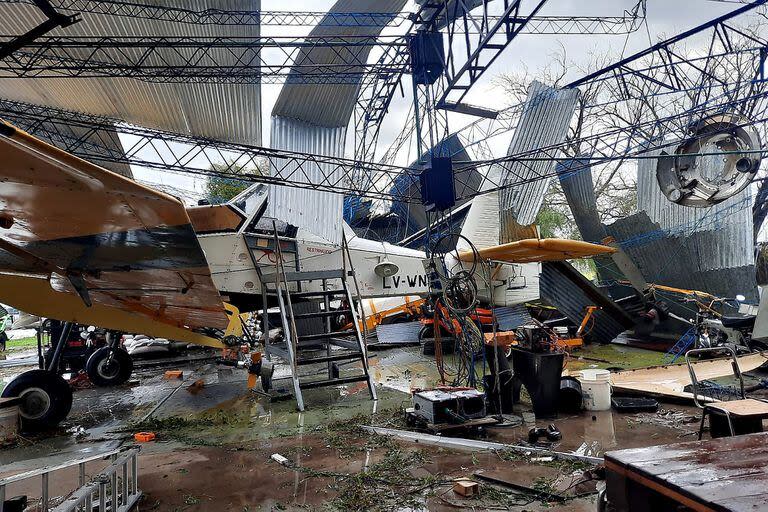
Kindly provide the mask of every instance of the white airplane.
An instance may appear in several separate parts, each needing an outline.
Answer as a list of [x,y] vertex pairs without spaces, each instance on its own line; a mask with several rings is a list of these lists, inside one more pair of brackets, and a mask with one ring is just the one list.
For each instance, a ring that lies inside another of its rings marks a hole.
[[[181,201],[71,155],[3,122],[0,127],[0,302],[40,317],[226,349],[226,341],[243,335],[238,311],[254,311],[263,306],[260,273],[274,273],[276,253],[282,253],[288,271],[342,269],[343,247],[264,215],[268,188],[257,184],[225,205],[186,208]],[[429,284],[424,268],[425,253],[352,236],[347,228],[349,258],[356,274],[359,298],[401,297],[427,294]],[[496,304],[508,304],[510,284],[520,278],[519,269],[524,268],[523,298],[537,289],[537,262],[520,268],[513,265],[556,259],[560,260],[615,252],[613,248],[576,241],[535,239],[479,248],[478,256],[493,261],[491,288],[479,287],[480,298],[494,294]],[[2,393],[26,396],[27,418],[45,426],[62,420],[70,411],[72,396],[69,386],[55,371],[56,363],[50,368],[28,371],[11,382]],[[481,198],[474,199],[463,230],[469,239],[487,227],[479,223],[486,207]],[[474,253],[462,247],[446,260],[449,267],[464,266]],[[318,290],[322,283],[314,281],[301,291]],[[275,250],[275,229],[281,250]],[[111,364],[121,359],[108,356]]]

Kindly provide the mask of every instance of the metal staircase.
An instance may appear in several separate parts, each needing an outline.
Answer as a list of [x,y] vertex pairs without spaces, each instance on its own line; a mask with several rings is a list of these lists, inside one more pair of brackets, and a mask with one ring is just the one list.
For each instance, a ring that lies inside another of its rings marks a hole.
[[[377,400],[375,385],[369,371],[366,345],[360,327],[359,317],[363,315],[358,290],[355,296],[350,292],[347,280],[350,276],[357,283],[352,270],[346,270],[349,253],[344,240],[342,250],[343,269],[308,271],[286,271],[279,238],[275,229],[274,240],[275,265],[273,273],[260,273],[263,301],[266,306],[270,295],[276,296],[283,332],[283,343],[277,344],[265,339],[265,354],[269,357],[276,355],[289,363],[298,410],[306,410],[302,390],[366,381],[372,399]],[[338,363],[358,361],[362,364],[359,373],[341,376]],[[352,319],[351,328],[344,330],[333,330],[333,316],[347,315]],[[316,374],[308,377],[300,372],[300,368],[325,363],[324,377],[318,379]],[[263,316],[264,333],[269,333],[269,314],[265,305]],[[311,282],[322,284],[319,290],[307,291]]]

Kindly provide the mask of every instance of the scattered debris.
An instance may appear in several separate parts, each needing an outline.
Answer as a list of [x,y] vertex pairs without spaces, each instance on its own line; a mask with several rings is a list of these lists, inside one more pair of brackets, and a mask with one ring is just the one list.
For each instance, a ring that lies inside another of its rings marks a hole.
[[134,435],[134,439],[138,442],[142,442],[140,443],[154,441],[156,438],[156,434],[153,432],[139,432],[135,434]]
[[176,379],[182,379],[183,377],[183,371],[179,370],[167,370],[164,374],[164,378],[169,380]]
[[270,456],[270,457],[273,461],[277,462],[282,465],[287,466],[289,465],[289,460],[285,457],[279,453],[275,453]]
[[197,395],[205,386],[205,379],[196,379],[192,384],[187,387],[187,391],[194,395]]
[[19,408],[20,398],[16,397],[12,398],[0,398],[0,446],[14,442],[18,436],[19,430]]
[[479,492],[479,484],[471,479],[465,478],[459,478],[454,480],[453,491],[460,496],[469,497],[476,496]]

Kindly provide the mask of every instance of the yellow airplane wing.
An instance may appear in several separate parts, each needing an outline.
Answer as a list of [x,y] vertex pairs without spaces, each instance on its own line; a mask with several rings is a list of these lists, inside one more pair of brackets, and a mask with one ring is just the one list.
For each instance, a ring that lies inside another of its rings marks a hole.
[[228,317],[184,205],[177,199],[139,184],[67,153],[0,121],[0,301],[36,315],[219,347],[216,340],[191,331],[200,328],[227,328]]
[[[616,253],[616,249],[611,247],[580,241],[557,239],[527,239],[478,250],[480,258],[511,263],[527,263],[532,262],[555,261],[584,258],[607,254]],[[459,252],[459,259],[463,261],[470,261],[474,258],[472,251]]]

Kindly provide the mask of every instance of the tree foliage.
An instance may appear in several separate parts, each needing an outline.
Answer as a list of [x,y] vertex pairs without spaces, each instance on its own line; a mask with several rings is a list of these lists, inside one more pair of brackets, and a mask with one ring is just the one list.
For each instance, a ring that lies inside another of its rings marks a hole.
[[210,169],[216,172],[230,175],[234,174],[239,175],[243,175],[244,179],[232,178],[224,176],[208,176],[205,187],[205,199],[211,204],[220,204],[228,201],[250,186],[251,182],[248,178],[252,176],[265,174],[268,170],[268,164],[266,161],[261,163],[256,167],[247,167],[239,165],[235,162],[230,161],[222,163],[215,163],[211,165]]

